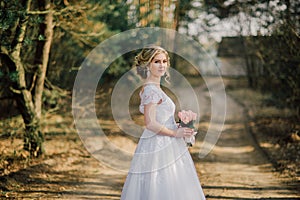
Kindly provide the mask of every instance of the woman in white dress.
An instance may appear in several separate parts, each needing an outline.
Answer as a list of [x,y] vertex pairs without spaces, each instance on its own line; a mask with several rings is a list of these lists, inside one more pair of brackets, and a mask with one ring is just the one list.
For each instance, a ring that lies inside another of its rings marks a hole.
[[183,137],[192,135],[194,131],[189,128],[178,128],[174,119],[175,107],[173,102],[164,92],[160,87],[161,76],[169,77],[168,68],[170,64],[167,51],[160,47],[156,46],[150,46],[143,49],[135,58],[135,65],[137,68],[137,72],[145,81],[143,88],[140,92],[141,102],[139,109],[144,115],[145,124],[146,128],[141,136],[131,163],[131,165],[122,191],[121,200],[201,200],[205,199],[193,162]]

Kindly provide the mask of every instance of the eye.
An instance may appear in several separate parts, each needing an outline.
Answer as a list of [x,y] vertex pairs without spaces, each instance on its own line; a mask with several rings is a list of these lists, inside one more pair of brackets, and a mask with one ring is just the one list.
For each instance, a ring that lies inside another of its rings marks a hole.
[[167,63],[167,60],[163,60],[163,63]]
[[157,60],[153,63],[159,63],[161,61]]

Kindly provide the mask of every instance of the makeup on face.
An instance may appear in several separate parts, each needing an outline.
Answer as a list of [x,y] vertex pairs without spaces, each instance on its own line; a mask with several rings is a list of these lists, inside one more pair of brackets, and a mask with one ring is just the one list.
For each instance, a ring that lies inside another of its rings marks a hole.
[[160,53],[156,55],[151,62],[150,70],[152,75],[157,76],[163,76],[165,74],[167,66],[167,62],[168,62],[165,54],[164,53]]

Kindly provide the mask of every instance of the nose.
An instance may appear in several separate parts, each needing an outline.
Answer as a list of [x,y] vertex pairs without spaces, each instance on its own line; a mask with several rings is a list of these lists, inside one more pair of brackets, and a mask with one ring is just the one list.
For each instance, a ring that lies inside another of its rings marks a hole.
[[166,64],[164,62],[160,62],[160,63],[159,67],[164,68]]

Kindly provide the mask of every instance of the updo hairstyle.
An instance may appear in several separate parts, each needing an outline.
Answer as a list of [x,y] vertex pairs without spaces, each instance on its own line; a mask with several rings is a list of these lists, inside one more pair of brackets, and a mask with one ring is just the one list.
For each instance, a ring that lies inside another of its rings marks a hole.
[[169,77],[168,67],[170,66],[170,59],[167,51],[161,47],[153,45],[141,49],[143,50],[135,57],[135,61],[134,66],[137,70],[137,74],[141,76],[141,78],[146,79],[147,77],[147,73],[149,70],[149,65],[153,59],[157,54],[163,53],[166,55],[167,61],[167,68],[166,72],[165,79],[168,79]]

